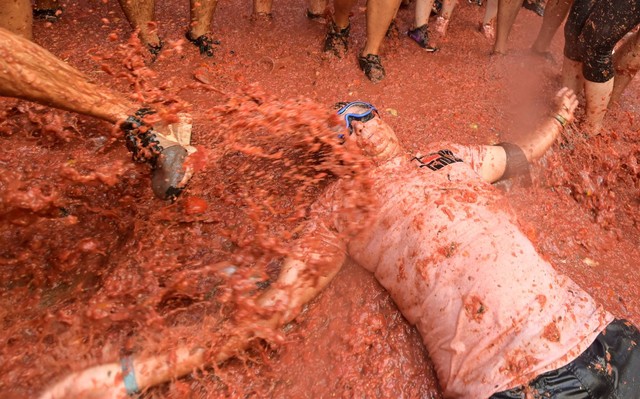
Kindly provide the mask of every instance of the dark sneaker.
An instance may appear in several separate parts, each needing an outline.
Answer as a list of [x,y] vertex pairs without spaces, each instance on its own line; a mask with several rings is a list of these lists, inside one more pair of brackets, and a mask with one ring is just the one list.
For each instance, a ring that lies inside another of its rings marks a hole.
[[385,71],[381,63],[379,55],[369,54],[365,55],[367,56],[359,56],[358,61],[360,69],[364,71],[365,74],[373,83],[377,83],[382,80],[386,76]]
[[63,7],[58,7],[54,8],[41,9],[35,8],[33,10],[33,18],[43,20],[50,22],[56,22],[61,16],[63,11]]
[[144,116],[155,113],[146,107],[138,111],[119,126],[124,132],[126,146],[131,153],[134,161],[149,164],[152,168],[152,188],[155,195],[159,198],[165,200],[174,200],[184,188],[193,174],[193,168],[189,167],[185,162],[188,156],[197,150],[190,145],[191,124],[189,120],[181,116],[180,123],[159,128],[166,130],[167,136],[144,122]]
[[348,48],[348,40],[350,29],[350,25],[343,29],[338,28],[332,19],[329,24],[324,46],[324,52],[331,52],[338,57],[342,57],[347,52]]
[[206,34],[200,36],[192,40],[190,33],[188,31],[185,36],[186,36],[187,40],[199,48],[200,55],[205,55],[209,57],[213,57],[214,53],[214,45],[219,45],[220,41],[212,39],[211,37]]
[[522,7],[528,10],[532,11],[541,17],[544,16],[544,5],[542,1],[538,0],[531,0],[531,2],[528,0],[524,0],[523,3]]
[[426,24],[414,29],[407,32],[407,35],[413,40],[421,47],[430,52],[438,51],[436,47],[429,46],[429,40],[428,27]]
[[153,168],[152,177],[152,188],[154,193],[158,198],[166,200],[175,200],[183,190],[192,175],[192,170],[184,164],[189,154],[185,148],[179,145],[174,145],[163,150],[158,157]]

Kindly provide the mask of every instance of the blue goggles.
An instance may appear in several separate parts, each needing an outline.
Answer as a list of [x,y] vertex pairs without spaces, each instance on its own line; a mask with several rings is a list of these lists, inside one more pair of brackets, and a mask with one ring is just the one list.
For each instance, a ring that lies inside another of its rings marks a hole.
[[[377,109],[371,104],[366,102],[358,101],[353,101],[355,102],[350,102],[342,106],[336,113],[343,118],[345,122],[346,127],[351,134],[353,130],[352,126],[352,122],[355,121],[366,122],[374,118],[378,113]],[[368,108],[364,111],[354,112],[349,112],[350,108],[351,108],[356,106],[359,108]],[[338,137],[341,139],[344,139],[344,134],[340,134]]]

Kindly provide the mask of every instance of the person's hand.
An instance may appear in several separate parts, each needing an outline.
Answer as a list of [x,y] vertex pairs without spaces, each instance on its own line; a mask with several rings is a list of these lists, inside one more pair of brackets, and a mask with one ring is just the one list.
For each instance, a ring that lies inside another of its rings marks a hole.
[[555,103],[556,105],[555,110],[555,114],[565,121],[563,126],[567,123],[573,122],[574,118],[574,114],[575,110],[578,105],[578,101],[576,96],[574,92],[570,89],[565,86],[556,93]]

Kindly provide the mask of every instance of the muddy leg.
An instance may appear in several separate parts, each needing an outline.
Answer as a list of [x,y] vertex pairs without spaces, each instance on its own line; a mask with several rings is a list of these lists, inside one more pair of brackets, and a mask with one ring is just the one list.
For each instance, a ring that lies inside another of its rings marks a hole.
[[574,61],[566,57],[564,57],[562,72],[562,83],[564,87],[567,87],[573,91],[577,95],[582,92],[583,84],[584,80],[582,72],[582,62]]
[[154,21],[154,16],[155,0],[118,0],[128,20],[133,28],[139,31],[139,36],[142,43],[152,48],[160,48],[161,45],[160,40],[157,34],[157,27]]
[[4,73],[0,74],[0,95],[19,98],[62,109],[92,116],[114,123],[125,119],[137,108],[121,95],[91,83],[86,76],[59,59],[41,47],[6,30],[0,29],[0,68]]
[[0,7],[0,27],[6,29],[27,39],[32,41],[32,27],[33,19],[31,1],[29,0],[5,0]]
[[400,0],[369,0],[367,4],[366,18],[367,22],[367,38],[362,54],[365,55],[371,54],[378,55],[381,46],[386,34],[388,28],[400,4]]
[[191,23],[189,31],[189,35],[191,39],[195,39],[210,32],[210,30],[217,2],[217,0],[191,0]]
[[309,0],[308,3],[307,14],[310,18],[315,17],[319,17],[325,14],[327,7],[327,0]]
[[508,37],[519,11],[522,6],[523,0],[498,0],[497,24],[496,29],[496,41],[494,45],[493,52],[495,54],[506,54]]
[[271,15],[272,9],[272,5],[273,1],[271,0],[254,0],[253,3],[253,14],[256,15],[262,15],[266,16]]
[[552,39],[560,26],[567,16],[574,0],[549,0],[546,6],[541,27],[537,37],[531,49],[536,53],[543,54],[548,52]]
[[632,80],[637,72],[640,68],[640,30],[628,38],[618,50],[614,53],[614,63],[616,70],[616,74],[614,80],[614,85],[610,105],[619,101],[621,96],[625,89]]

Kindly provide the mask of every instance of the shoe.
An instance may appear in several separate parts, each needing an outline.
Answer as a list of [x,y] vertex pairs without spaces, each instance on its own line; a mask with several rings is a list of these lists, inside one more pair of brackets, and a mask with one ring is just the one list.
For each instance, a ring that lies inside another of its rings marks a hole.
[[183,114],[179,115],[180,122],[166,126],[161,125],[156,129],[146,124],[143,120],[144,116],[152,114],[156,111],[143,107],[119,126],[125,134],[126,146],[131,153],[133,160],[137,162],[150,164],[152,168],[152,190],[157,197],[164,200],[174,200],[181,193],[193,174],[193,168],[186,164],[187,157],[197,151],[195,148],[189,145],[191,137],[191,123],[189,117]]
[[310,20],[314,21],[315,22],[322,23],[326,22],[325,13],[320,13],[318,14],[314,13],[308,9],[306,11],[306,17]]
[[152,61],[155,61],[164,46],[164,43],[161,39],[158,43],[159,44],[152,45],[154,44],[147,44],[147,48],[149,52],[152,56]]
[[152,176],[152,189],[155,195],[160,199],[173,201],[178,197],[185,187],[193,174],[193,169],[185,164],[189,153],[185,148],[180,145],[175,145],[164,149],[159,155],[153,167]]
[[381,63],[379,55],[369,54],[365,55],[367,56],[359,56],[358,59],[359,67],[365,74],[373,83],[377,83],[382,80],[386,76],[385,71]]
[[529,0],[524,0],[523,3],[522,7],[528,10],[532,11],[541,17],[544,16],[544,4],[539,0],[532,0],[530,3]]
[[192,39],[188,31],[185,36],[186,36],[187,40],[199,48],[200,55],[205,55],[209,57],[213,57],[214,53],[214,45],[219,45],[220,41],[212,39],[211,37],[206,34],[201,35],[195,39]]
[[56,22],[62,14],[63,10],[62,6],[50,9],[43,9],[33,8],[33,18],[43,20],[50,22]]
[[433,3],[431,13],[431,15],[438,15],[440,12],[442,8],[442,1],[440,0],[435,0]]
[[324,52],[331,52],[338,57],[342,57],[347,52],[348,48],[348,40],[350,29],[350,25],[343,29],[338,28],[332,19],[329,24],[324,46]]
[[407,32],[407,35],[413,40],[421,47],[430,52],[438,51],[436,47],[429,46],[428,29],[427,23],[426,24],[414,29]]

